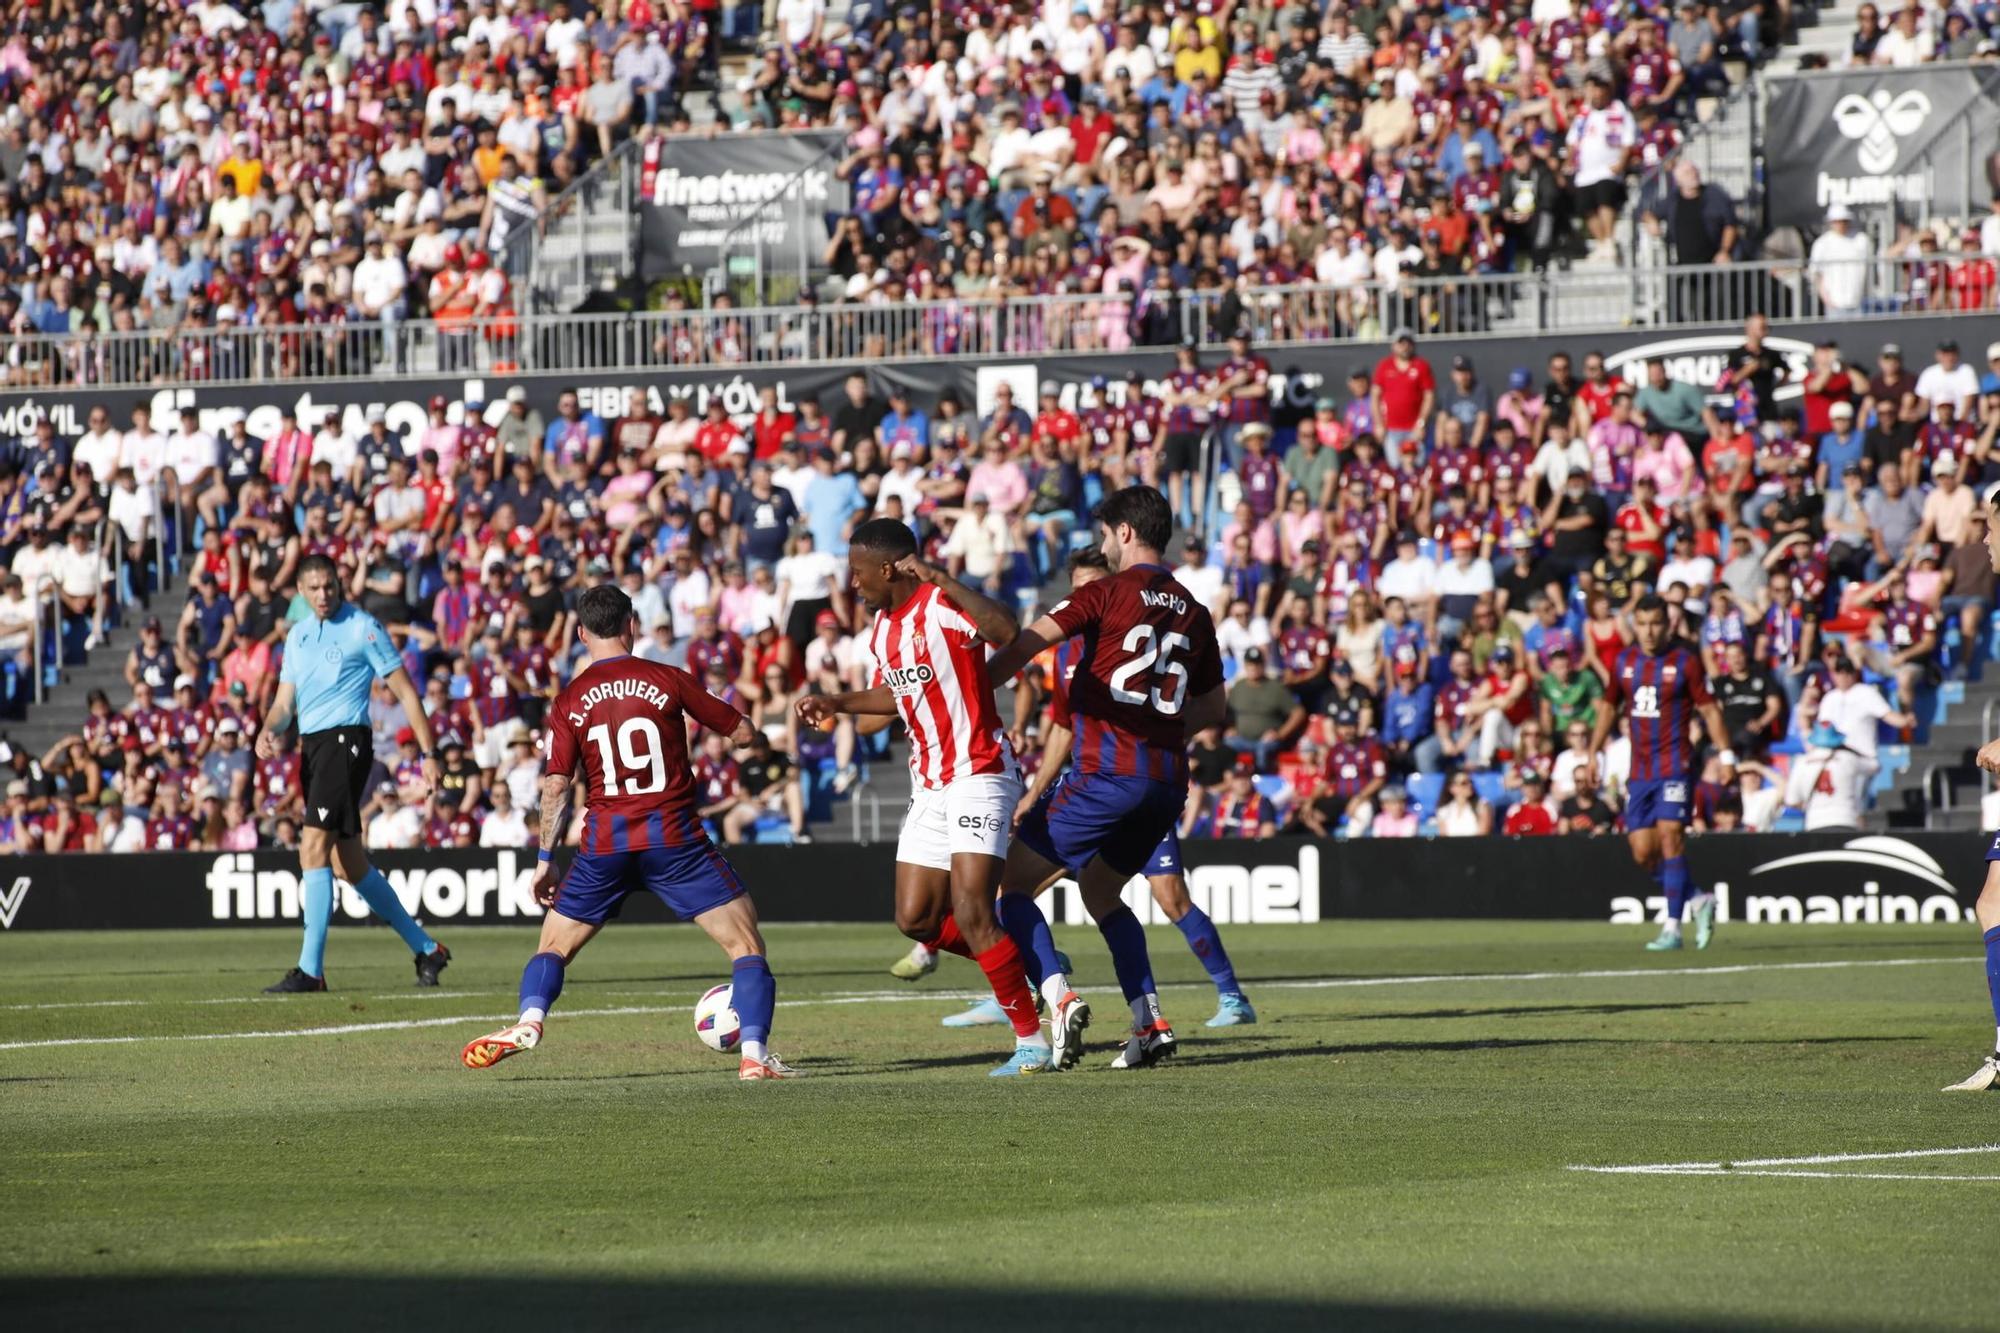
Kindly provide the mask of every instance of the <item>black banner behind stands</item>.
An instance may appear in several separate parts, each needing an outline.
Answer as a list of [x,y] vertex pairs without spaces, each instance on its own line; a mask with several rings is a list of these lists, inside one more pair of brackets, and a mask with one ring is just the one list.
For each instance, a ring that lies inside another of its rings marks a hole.
[[[562,391],[575,389],[585,409],[611,419],[624,413],[630,390],[644,390],[658,413],[669,395],[691,399],[697,415],[718,395],[732,414],[754,413],[760,386],[773,385],[787,409],[808,396],[828,402],[837,394],[850,366],[775,364],[649,371],[442,377],[395,380],[295,381],[244,387],[102,387],[83,392],[0,392],[0,435],[28,436],[40,414],[49,412],[64,437],[81,433],[90,407],[104,404],[121,427],[135,405],[149,405],[156,429],[172,430],[182,405],[195,404],[207,429],[219,429],[224,411],[248,412],[250,433],[264,439],[278,430],[280,407],[292,406],[304,421],[330,409],[352,435],[364,435],[366,409],[383,406],[391,428],[413,436],[427,425],[427,401],[435,393],[454,403],[482,400],[488,421],[501,420],[506,389],[519,383],[533,408],[549,418]],[[1552,354],[1602,352],[1613,375],[1643,383],[1647,360],[1663,357],[1672,377],[1700,385],[1714,384],[1741,337],[1737,331],[1660,331],[1486,339],[1425,339],[1418,347],[1442,377],[1455,355],[1470,357],[1481,381],[1498,391],[1514,367],[1528,367],[1540,379]],[[1073,354],[958,361],[875,362],[864,369],[878,395],[897,384],[909,389],[916,406],[929,410],[946,387],[983,412],[1000,382],[1012,385],[1016,402],[1035,403],[1042,383],[1054,384],[1071,407],[1093,375],[1104,375],[1121,399],[1126,375],[1136,369],[1152,388],[1174,368],[1170,351],[1147,349],[1117,354]],[[1802,380],[1813,343],[1824,336],[1839,339],[1852,362],[1871,361],[1881,342],[1898,341],[1914,367],[1925,364],[1935,343],[1946,336],[1984,345],[1985,335],[1962,320],[1936,317],[1782,326],[1767,344],[1791,364],[1794,390]],[[1308,413],[1315,397],[1341,394],[1350,369],[1370,366],[1387,352],[1381,344],[1330,344],[1268,348],[1281,423]]]
[[[1191,894],[1219,923],[1290,924],[1342,918],[1493,918],[1645,921],[1662,910],[1649,881],[1635,871],[1622,839],[1494,839],[1472,842],[1451,839],[1330,843],[1286,839],[1189,843],[1183,848]],[[1881,924],[1967,920],[1984,875],[1985,837],[1971,834],[1821,835],[1729,835],[1692,839],[1689,854],[1698,881],[1718,889],[1727,921]],[[298,918],[298,876],[295,856],[264,852],[15,857],[0,879],[0,927],[10,930],[177,928],[289,924]],[[892,929],[894,847],[878,846],[746,847],[727,850],[767,922],[875,922]],[[533,854],[513,851],[382,852],[378,861],[408,907],[428,923],[529,924],[541,916],[532,899]],[[1056,921],[1075,926],[1087,921],[1073,886],[1057,886],[1047,903]],[[628,902],[623,919],[660,922],[670,917],[655,899],[639,893]],[[1164,924],[1144,882],[1134,881],[1125,895],[1145,921]],[[343,888],[335,921],[363,922],[367,910],[352,890]]]

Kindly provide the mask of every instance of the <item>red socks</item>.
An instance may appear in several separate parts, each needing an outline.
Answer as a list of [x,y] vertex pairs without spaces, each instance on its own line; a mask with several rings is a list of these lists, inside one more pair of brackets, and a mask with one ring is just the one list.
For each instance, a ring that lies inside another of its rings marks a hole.
[[1010,1019],[1017,1038],[1039,1038],[1041,1026],[1036,1012],[1033,994],[1025,976],[1018,950],[1011,938],[1002,935],[999,943],[977,955],[976,960],[986,975],[997,1000]]
[[962,957],[971,958],[975,955],[963,939],[954,917],[948,914],[942,920],[937,935],[924,944],[935,951],[950,952]]

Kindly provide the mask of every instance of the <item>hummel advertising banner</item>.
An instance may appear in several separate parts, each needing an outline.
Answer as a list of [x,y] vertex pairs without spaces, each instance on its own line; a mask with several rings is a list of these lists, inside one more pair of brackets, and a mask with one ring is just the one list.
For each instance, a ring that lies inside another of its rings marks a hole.
[[1936,213],[1958,216],[1982,214],[1995,184],[1994,164],[2000,149],[2000,65],[1976,63],[1815,71],[1774,79],[1763,139],[1768,220],[1774,226],[1822,227],[1828,209],[1838,203],[1856,210],[1892,206],[1910,220]]
[[650,140],[641,161],[641,275],[647,282],[711,269],[730,251],[747,255],[758,245],[790,266],[801,252],[815,265],[830,238],[826,218],[848,210],[849,185],[833,173],[844,137],[834,130],[721,136],[712,140],[676,135]]
[[[1659,918],[1665,905],[1618,837],[1322,841],[1283,838],[1184,843],[1184,870],[1192,898],[1221,924],[1286,925],[1347,918],[1568,919],[1636,925]],[[1875,927],[1966,922],[1983,879],[1986,838],[1979,834],[1848,834],[1724,835],[1691,839],[1688,853],[1696,878],[1719,897],[1719,920],[1739,924],[1810,923]],[[283,853],[187,853],[10,857],[0,883],[0,930],[285,926],[300,917],[297,857]],[[810,847],[746,847],[725,849],[768,922],[877,922],[893,930],[894,846],[821,844]],[[469,850],[382,853],[377,859],[404,904],[430,923],[527,924],[542,916],[531,891],[535,860],[531,851]],[[1064,881],[1043,897],[1043,909],[1058,924],[1083,927],[1090,922],[1074,885]],[[1144,879],[1133,880],[1124,898],[1148,924],[1167,925]],[[625,920],[666,921],[669,914],[652,896],[639,892],[627,903]],[[369,919],[366,905],[342,885],[335,920],[358,924]]]

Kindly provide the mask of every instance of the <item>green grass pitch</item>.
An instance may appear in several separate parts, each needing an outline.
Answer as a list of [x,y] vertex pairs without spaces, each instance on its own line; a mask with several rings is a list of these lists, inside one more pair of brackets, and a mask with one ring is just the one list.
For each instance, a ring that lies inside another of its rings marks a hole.
[[[1970,927],[1767,927],[1724,931],[1706,954],[1645,955],[1643,930],[1584,924],[1409,922],[1225,928],[1262,1025],[1211,1034],[1212,993],[1176,933],[1151,933],[1183,1056],[1157,1071],[1108,1070],[1123,1014],[1102,946],[1088,931],[1059,931],[1096,1003],[1095,1043],[1079,1071],[1008,1082],[985,1077],[1009,1047],[1004,1031],[939,1028],[979,978],[959,959],[913,988],[885,974],[904,945],[888,926],[771,928],[780,1005],[773,1047],[811,1077],[748,1086],[692,1036],[691,1003],[728,972],[709,942],[687,928],[613,926],[578,960],[542,1048],[483,1073],[457,1065],[462,1042],[511,1016],[528,928],[458,929],[446,990],[416,993],[406,955],[384,930],[335,929],[328,959],[337,994],[267,999],[255,993],[293,960],[288,932],[0,935],[0,1319],[12,1329],[1034,1328],[1830,1329],[1995,1327],[1989,1209],[2000,1205],[2000,1154],[1885,1156],[2000,1143],[2000,1097],[1939,1095],[1976,1066],[1990,1030],[1977,939]],[[1705,1173],[1585,1173],[1570,1167],[1728,1162]],[[1860,1161],[1756,1163],[1862,1153]]]

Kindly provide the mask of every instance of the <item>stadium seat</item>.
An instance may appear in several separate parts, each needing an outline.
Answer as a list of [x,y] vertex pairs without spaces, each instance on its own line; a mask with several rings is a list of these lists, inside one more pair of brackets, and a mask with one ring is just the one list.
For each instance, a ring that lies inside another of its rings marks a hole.
[[767,812],[759,817],[752,831],[752,841],[759,845],[773,845],[788,846],[793,844],[793,835],[789,822],[783,815],[773,812]]
[[1406,787],[1411,808],[1422,819],[1428,819],[1434,814],[1439,804],[1446,775],[1441,773],[1425,774],[1420,773],[1409,776]]
[[1802,812],[1789,808],[1783,808],[1780,812],[1774,822],[1770,831],[1776,833],[1793,833],[1805,831],[1804,817]]
[[1503,773],[1498,770],[1474,771],[1472,777],[1476,793],[1480,799],[1491,805],[1497,815],[1517,801],[1519,795],[1505,786]]

